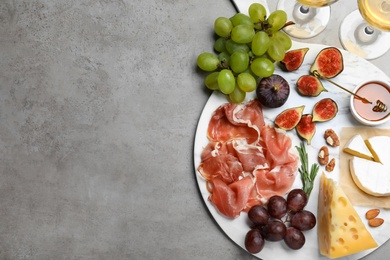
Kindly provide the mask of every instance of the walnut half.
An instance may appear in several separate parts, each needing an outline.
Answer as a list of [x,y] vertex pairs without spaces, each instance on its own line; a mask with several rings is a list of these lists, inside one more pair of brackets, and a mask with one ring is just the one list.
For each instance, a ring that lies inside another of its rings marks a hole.
[[328,164],[329,160],[329,151],[327,146],[323,146],[319,151],[318,156],[318,161],[320,165],[324,165],[323,166]]
[[327,129],[324,134],[324,138],[325,138],[327,144],[333,147],[336,147],[340,145],[340,141],[338,136],[333,129]]

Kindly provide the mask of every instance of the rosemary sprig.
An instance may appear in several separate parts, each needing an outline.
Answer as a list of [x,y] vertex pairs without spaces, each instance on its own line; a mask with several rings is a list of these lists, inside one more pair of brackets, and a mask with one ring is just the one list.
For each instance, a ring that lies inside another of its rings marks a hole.
[[311,165],[310,172],[309,169],[309,161],[304,142],[301,142],[300,147],[296,146],[296,148],[298,151],[301,162],[301,166],[298,170],[301,176],[301,178],[303,185],[303,189],[307,195],[308,199],[309,197],[314,185],[314,181],[319,169],[319,164],[315,163]]

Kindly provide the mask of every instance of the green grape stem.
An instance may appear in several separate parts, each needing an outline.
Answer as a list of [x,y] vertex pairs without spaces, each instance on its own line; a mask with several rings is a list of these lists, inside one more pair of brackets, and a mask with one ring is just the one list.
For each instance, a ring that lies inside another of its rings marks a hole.
[[284,26],[283,25],[282,29],[288,26],[293,25],[296,23],[292,21],[287,21],[289,22],[286,22]]
[[228,61],[227,63],[226,59],[222,59],[218,65],[218,67],[220,70],[225,69],[230,69],[229,65],[228,67]]

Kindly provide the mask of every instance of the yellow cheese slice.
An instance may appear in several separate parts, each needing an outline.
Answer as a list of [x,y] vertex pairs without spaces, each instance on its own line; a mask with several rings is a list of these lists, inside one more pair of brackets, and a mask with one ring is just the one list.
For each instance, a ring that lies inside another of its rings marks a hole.
[[377,247],[378,245],[367,229],[346,195],[339,185],[331,179],[326,177],[324,173],[323,173],[320,180],[320,187],[318,205],[318,213],[317,217],[318,221],[318,241],[320,253],[332,259],[357,253],[369,249]]
[[358,134],[354,136],[344,145],[343,151],[352,155],[355,156],[369,160],[374,160],[373,156],[371,152],[368,148],[364,140],[361,135]]

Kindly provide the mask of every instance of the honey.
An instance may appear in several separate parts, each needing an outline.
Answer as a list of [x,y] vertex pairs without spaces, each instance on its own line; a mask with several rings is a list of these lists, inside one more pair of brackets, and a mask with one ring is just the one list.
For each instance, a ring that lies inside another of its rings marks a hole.
[[389,110],[385,112],[375,112],[373,109],[379,99],[383,103],[388,107],[390,107],[390,90],[388,86],[383,83],[374,81],[363,84],[360,88],[357,89],[356,94],[361,97],[363,97],[372,102],[372,104],[366,103],[359,99],[355,97],[353,100],[353,105],[358,115],[366,120],[371,121],[378,121],[385,118],[388,114]]

